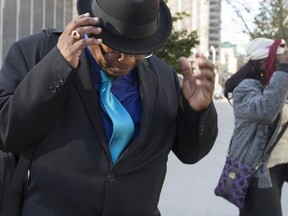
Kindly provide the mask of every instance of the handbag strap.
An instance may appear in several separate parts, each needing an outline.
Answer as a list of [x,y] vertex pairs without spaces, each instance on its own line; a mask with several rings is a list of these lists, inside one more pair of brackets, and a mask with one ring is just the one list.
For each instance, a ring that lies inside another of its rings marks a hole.
[[277,135],[277,136],[273,144],[274,145],[272,145],[268,148],[267,148],[263,154],[262,158],[259,162],[255,168],[255,171],[257,171],[266,160],[268,160],[269,157],[272,151],[282,136],[286,129],[288,125],[288,122],[285,122],[280,131]]
[[[265,150],[261,159],[257,165],[255,169],[255,171],[259,169],[259,168],[264,162],[265,161],[267,160],[270,154],[280,139],[284,133],[288,126],[288,122],[285,122],[282,127],[280,131],[277,135],[277,137],[276,137],[274,142],[273,145],[270,146],[270,148],[268,148]],[[227,158],[229,155],[229,149],[230,149],[233,137],[233,135],[232,135],[227,153]]]
[[268,149],[264,152],[263,159],[264,160],[268,157],[276,145],[277,144],[284,133],[288,125],[288,122],[285,122],[282,127],[280,131],[277,135],[277,136],[273,144],[270,148],[266,148]]

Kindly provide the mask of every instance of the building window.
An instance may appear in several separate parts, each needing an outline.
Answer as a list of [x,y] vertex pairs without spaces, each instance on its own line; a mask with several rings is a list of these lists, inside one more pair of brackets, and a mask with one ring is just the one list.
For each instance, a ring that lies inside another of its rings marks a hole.
[[0,0],[0,66],[2,66],[3,59],[4,59],[13,42],[17,40],[27,36],[33,33],[39,32],[45,28],[53,27],[56,28],[64,28],[69,21],[72,20],[74,7],[73,0],[5,0],[7,1]]

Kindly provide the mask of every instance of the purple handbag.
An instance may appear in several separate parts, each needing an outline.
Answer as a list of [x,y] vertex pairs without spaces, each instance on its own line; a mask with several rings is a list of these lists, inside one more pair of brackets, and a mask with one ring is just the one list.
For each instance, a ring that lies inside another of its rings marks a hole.
[[268,158],[273,149],[285,131],[288,126],[288,122],[285,122],[282,127],[276,138],[271,146],[265,150],[261,160],[259,162],[256,167],[253,168],[248,166],[237,160],[232,158],[228,155],[226,159],[224,167],[217,185],[214,191],[215,195],[222,197],[228,201],[235,205],[239,208],[243,208],[245,201],[245,197],[251,181],[253,175]]
[[226,159],[225,165],[218,183],[214,191],[215,195],[222,197],[235,205],[239,208],[243,208],[245,200],[245,198],[251,179],[256,170],[228,156]]

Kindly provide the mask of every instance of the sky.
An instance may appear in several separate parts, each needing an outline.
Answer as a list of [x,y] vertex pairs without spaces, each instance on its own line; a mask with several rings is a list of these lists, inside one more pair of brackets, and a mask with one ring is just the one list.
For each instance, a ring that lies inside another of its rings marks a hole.
[[[224,0],[222,6],[222,26],[221,39],[222,43],[227,41],[240,46],[245,46],[248,42],[250,40],[249,35],[243,33],[243,30],[245,30],[245,26],[243,21],[241,19],[237,14],[234,8]],[[240,2],[242,2],[237,4],[238,1],[234,0],[230,0],[234,6],[236,6],[239,11],[250,29],[252,30],[256,27],[253,24],[253,20],[258,11],[260,0],[240,0]],[[247,13],[244,9],[243,5],[250,9],[250,13]]]

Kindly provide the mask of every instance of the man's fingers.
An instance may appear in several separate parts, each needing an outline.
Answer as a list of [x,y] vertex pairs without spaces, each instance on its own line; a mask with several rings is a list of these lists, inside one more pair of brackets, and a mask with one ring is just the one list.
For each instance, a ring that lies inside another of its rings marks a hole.
[[180,57],[179,59],[179,63],[182,73],[184,77],[189,76],[193,75],[192,74],[192,69],[191,64],[188,60],[188,59],[184,57]]
[[71,31],[72,31],[77,28],[80,27],[84,26],[88,26],[91,25],[91,26],[95,25],[99,22],[99,18],[95,17],[90,17],[89,13],[85,13],[87,14],[83,14],[77,17],[68,24],[66,28]]
[[215,78],[215,74],[214,71],[208,68],[203,68],[202,70],[201,68],[201,73],[199,74],[199,78],[203,78],[207,80],[212,81],[214,82]]
[[196,57],[195,64],[197,64],[200,69],[204,68],[208,68],[212,70],[214,70],[214,66],[212,62],[207,59],[204,55],[198,53],[197,55],[196,53]]

